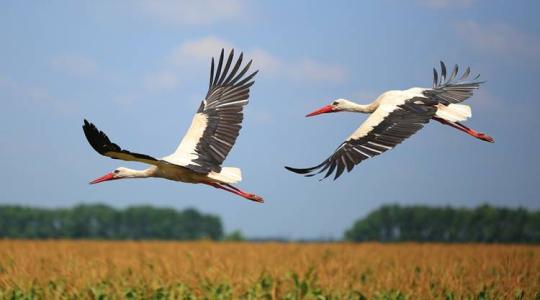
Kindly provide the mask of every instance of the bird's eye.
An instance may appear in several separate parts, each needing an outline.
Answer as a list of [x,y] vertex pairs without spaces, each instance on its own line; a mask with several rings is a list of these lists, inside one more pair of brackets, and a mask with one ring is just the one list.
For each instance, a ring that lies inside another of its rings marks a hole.
[[113,173],[118,174],[119,172],[119,170],[114,170]]
[[331,104],[335,106],[339,104],[338,101],[335,101]]

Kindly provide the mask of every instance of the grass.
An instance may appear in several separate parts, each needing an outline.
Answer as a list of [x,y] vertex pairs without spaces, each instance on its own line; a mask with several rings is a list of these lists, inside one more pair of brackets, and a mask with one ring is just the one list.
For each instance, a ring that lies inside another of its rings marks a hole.
[[540,299],[540,246],[499,245],[379,244],[375,243],[355,244],[341,243],[327,244],[265,243],[165,242],[46,241],[22,241],[0,240],[0,299],[434,299]]

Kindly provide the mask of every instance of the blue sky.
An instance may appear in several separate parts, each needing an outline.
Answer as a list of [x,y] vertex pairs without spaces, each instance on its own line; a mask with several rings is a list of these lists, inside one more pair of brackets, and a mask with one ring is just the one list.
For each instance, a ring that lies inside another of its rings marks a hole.
[[[423,0],[413,1],[246,1],[242,0],[142,1],[3,1],[0,5],[0,157],[0,202],[61,208],[79,203],[101,202],[119,207],[141,204],[181,208],[192,207],[222,216],[227,231],[239,229],[251,237],[338,238],[356,219],[385,203],[473,206],[480,203],[540,209],[536,188],[539,183],[539,118],[538,79],[540,75],[540,22],[534,12],[540,11],[540,1]],[[260,205],[205,186],[184,184],[155,179],[134,181],[126,180],[91,186],[87,182],[121,165],[141,169],[143,165],[112,160],[98,155],[88,146],[81,129],[83,117],[92,121],[114,141],[129,150],[159,157],[174,151],[207,89],[210,56],[217,55],[222,46],[245,52],[259,69],[241,135],[224,165],[242,168],[244,181],[238,186],[264,196],[266,204]],[[341,113],[306,119],[303,115],[341,96],[360,103],[370,102],[385,90],[431,85],[431,69],[441,60],[470,67],[488,81],[468,103],[473,109],[473,117],[467,124],[496,138],[496,144],[485,143],[434,122],[390,152],[367,161],[336,181],[302,177],[284,170],[283,165],[305,167],[321,162],[365,119],[365,115]]]

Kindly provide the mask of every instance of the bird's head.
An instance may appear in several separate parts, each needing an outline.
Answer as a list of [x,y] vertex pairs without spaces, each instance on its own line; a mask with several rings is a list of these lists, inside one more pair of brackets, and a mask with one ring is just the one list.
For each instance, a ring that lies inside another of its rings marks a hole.
[[106,181],[121,179],[129,177],[131,173],[129,169],[123,167],[119,167],[112,171],[112,172],[108,173],[103,176],[96,179],[90,182],[90,184],[95,184]]
[[332,113],[336,112],[347,111],[352,107],[353,103],[350,101],[345,99],[339,98],[332,101],[331,104],[322,107],[306,115],[306,117],[309,117],[321,114],[328,113]]

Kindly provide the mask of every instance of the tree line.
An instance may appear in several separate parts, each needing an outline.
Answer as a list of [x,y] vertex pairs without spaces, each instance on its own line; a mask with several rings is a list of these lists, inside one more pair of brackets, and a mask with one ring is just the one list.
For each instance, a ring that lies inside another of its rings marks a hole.
[[471,242],[494,243],[540,243],[540,211],[528,211],[522,208],[500,208],[484,205],[472,209],[445,207],[412,206],[386,205],[372,212],[365,217],[355,222],[353,226],[345,232],[345,239],[352,241],[379,241],[386,242],[409,241],[432,242]]
[[217,240],[223,238],[223,230],[221,221],[218,216],[202,214],[194,209],[187,209],[180,211],[168,208],[157,208],[149,206],[136,206],[123,209],[116,209],[105,205],[96,204],[92,205],[79,205],[72,208],[52,209],[35,208],[19,206],[0,205],[0,238],[71,238],[76,239],[80,238],[91,239],[153,239],[176,240],[189,240],[206,238]]
[[[8,205],[0,205],[0,238],[30,238],[113,239],[136,239],[185,240],[205,239],[239,241],[245,239],[239,231],[224,236],[221,220],[218,216],[203,214],[194,209],[177,210],[169,208],[157,208],[150,206],[137,206],[119,209],[99,204],[81,205],[70,208],[47,209]],[[391,242],[408,241],[431,242],[471,242],[494,243],[540,243],[540,211],[531,211],[521,208],[500,208],[484,205],[472,209],[445,207],[385,205],[355,222],[351,228],[345,232],[345,239],[351,241],[372,241]]]

